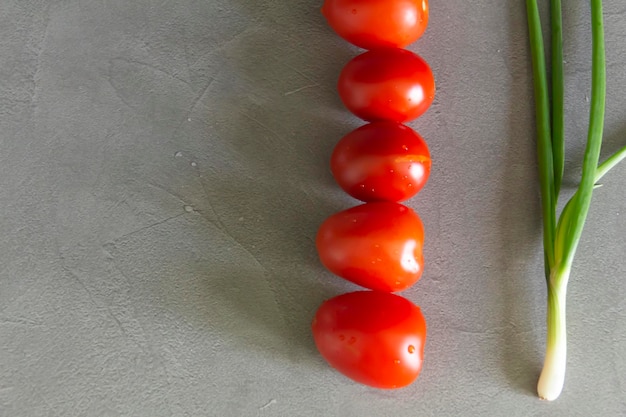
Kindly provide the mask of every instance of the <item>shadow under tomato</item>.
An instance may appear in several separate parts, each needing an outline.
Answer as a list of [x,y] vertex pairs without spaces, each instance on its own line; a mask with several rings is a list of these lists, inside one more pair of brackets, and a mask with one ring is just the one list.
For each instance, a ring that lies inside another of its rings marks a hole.
[[[207,273],[207,298],[218,296],[229,309],[223,313],[233,318],[215,323],[253,349],[260,348],[246,329],[240,331],[236,323],[253,323],[270,333],[277,343],[267,343],[261,348],[278,349],[282,355],[301,362],[315,349],[310,332],[310,322],[316,309],[325,299],[354,287],[325,271],[319,262],[314,242],[318,227],[328,215],[358,203],[341,192],[330,175],[329,162],[332,146],[354,126],[345,122],[345,113],[335,93],[335,79],[344,63],[352,56],[352,50],[338,42],[329,42],[333,35],[324,27],[321,18],[310,13],[320,11],[307,2],[238,2],[238,10],[248,12],[249,26],[229,41],[220,53],[223,64],[210,89],[216,92],[220,102],[205,99],[210,152],[220,153],[220,162],[213,156],[204,163],[197,161],[197,168],[216,218],[216,226],[242,249],[257,265],[259,286],[250,281],[250,276],[240,276],[236,269],[217,275]],[[257,297],[260,288],[272,296]]]

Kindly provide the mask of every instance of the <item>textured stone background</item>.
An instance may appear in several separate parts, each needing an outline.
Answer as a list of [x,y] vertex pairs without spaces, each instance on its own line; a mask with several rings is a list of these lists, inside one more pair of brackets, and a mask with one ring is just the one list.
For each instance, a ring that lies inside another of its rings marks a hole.
[[[323,299],[357,288],[330,275],[319,265],[313,242],[317,227],[331,213],[357,204],[338,189],[329,173],[328,159],[335,141],[361,123],[343,109],[334,89],[340,68],[359,51],[332,34],[319,13],[320,0],[0,0],[0,416],[555,416],[626,415],[626,165],[616,168],[596,193],[569,290],[569,364],[566,389],[558,403],[544,404],[533,396],[544,348],[544,290],[533,119],[524,1],[431,1],[431,23],[424,37],[410,48],[430,61],[438,82],[437,100],[427,114],[412,124],[430,143],[435,165],[427,188],[408,204],[420,213],[427,229],[425,277],[404,295],[422,307],[430,326],[423,374],[415,384],[400,391],[379,391],[356,385],[329,368],[315,351],[309,331],[310,318]],[[565,6],[569,147],[566,192],[576,183],[585,133],[590,80],[588,4],[579,0]],[[626,143],[626,10],[621,0],[606,0],[609,87],[605,155]]]

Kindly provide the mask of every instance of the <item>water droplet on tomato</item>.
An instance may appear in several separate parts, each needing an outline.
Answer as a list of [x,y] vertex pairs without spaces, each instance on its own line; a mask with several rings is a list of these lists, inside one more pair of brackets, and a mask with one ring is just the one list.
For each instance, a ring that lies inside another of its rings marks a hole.
[[400,364],[400,360],[396,359],[395,361],[394,359],[394,364]]
[[395,171],[392,169],[390,169],[389,172],[392,173]]
[[415,347],[413,345],[409,345],[408,348],[408,352],[409,354],[413,354],[415,351]]
[[357,9],[352,9],[351,13],[352,11],[352,14],[357,14]]
[[348,342],[351,345],[355,343],[356,342],[356,338],[355,337],[351,337]]
[[340,336],[339,334],[339,338],[341,341],[345,340],[345,335],[341,334]]
[[362,188],[365,188],[365,184],[360,184],[361,189]]
[[402,149],[406,151],[408,151],[408,149],[409,149],[407,145],[402,145]]

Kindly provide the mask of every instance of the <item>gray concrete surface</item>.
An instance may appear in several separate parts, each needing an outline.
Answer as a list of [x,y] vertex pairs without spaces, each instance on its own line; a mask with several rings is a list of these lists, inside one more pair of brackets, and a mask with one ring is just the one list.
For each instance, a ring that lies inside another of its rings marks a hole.
[[[428,186],[408,204],[419,212],[426,226],[426,272],[419,284],[403,294],[422,307],[429,325],[424,371],[416,383],[400,391],[378,391],[352,383],[328,367],[315,350],[309,330],[310,317],[325,298],[357,288],[330,275],[319,264],[313,242],[317,227],[327,215],[356,204],[334,185],[327,163],[333,144],[360,123],[342,108],[333,86],[342,65],[358,52],[333,34],[318,13],[322,1],[296,0],[0,0],[0,416],[37,416],[626,416],[626,165],[615,169],[596,193],[569,290],[569,364],[565,392],[555,404],[541,403],[533,394],[544,351],[544,296],[537,178],[534,151],[533,106],[523,1],[501,0],[431,2],[431,23],[423,39],[410,47],[430,61],[438,82],[437,100],[427,114],[412,124],[429,142],[435,163]],[[585,132],[589,90],[589,38],[587,1],[566,4],[566,59],[569,143],[565,193],[576,183]],[[606,0],[609,87],[605,155],[626,143],[626,13],[622,1]]]

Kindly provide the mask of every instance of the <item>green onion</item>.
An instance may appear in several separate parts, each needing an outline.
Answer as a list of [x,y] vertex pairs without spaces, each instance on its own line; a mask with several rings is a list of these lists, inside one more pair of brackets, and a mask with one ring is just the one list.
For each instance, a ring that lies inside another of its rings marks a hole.
[[589,128],[580,184],[574,194],[565,206],[557,220],[557,205],[564,168],[564,91],[562,13],[560,0],[551,0],[551,57],[552,91],[549,90],[540,17],[537,0],[527,0],[529,35],[533,72],[536,112],[537,136],[537,148],[542,207],[545,267],[547,286],[547,329],[546,356],[537,389],[540,397],[547,400],[556,400],[563,389],[566,365],[566,292],[574,257],[588,213],[593,191],[599,181],[609,170],[626,157],[626,146],[598,166],[603,133],[606,89],[606,71],[602,0],[591,0],[592,62],[592,77]]
[[552,54],[551,66],[552,72],[552,139],[554,163],[554,185],[555,205],[558,198],[564,170],[564,88],[563,65],[562,14],[560,0],[551,0],[551,20]]

